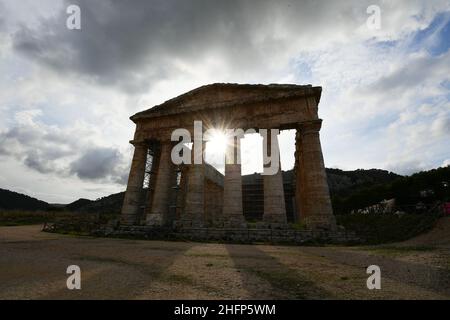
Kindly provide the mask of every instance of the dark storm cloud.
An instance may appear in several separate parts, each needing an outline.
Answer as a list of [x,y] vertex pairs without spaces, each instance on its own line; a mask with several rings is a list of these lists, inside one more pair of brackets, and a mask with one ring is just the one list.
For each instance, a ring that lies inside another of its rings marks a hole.
[[24,160],[24,164],[28,167],[37,171],[45,174],[53,172],[54,170],[51,165],[51,161],[45,157],[43,158],[37,151],[31,150],[26,156]]
[[82,179],[98,179],[105,178],[115,172],[121,161],[121,154],[117,150],[110,148],[94,148],[86,151],[83,156],[71,163],[70,168],[71,172],[75,174]]
[[[130,93],[140,92],[147,90],[152,81],[160,80],[181,72],[177,66],[176,61],[185,63],[198,62],[213,57],[237,70],[248,72],[262,68],[269,62],[271,56],[275,60],[277,54],[302,36],[306,36],[304,47],[319,34],[319,30],[337,26],[340,20],[348,22],[344,15],[334,16],[332,7],[337,5],[326,2],[306,1],[270,1],[266,0],[252,1],[233,0],[221,1],[199,0],[190,1],[160,0],[156,1],[140,0],[129,1],[107,0],[72,1],[66,1],[64,9],[70,4],[78,4],[81,9],[81,31],[69,30],[65,27],[67,15],[63,9],[58,16],[50,20],[44,20],[38,30],[23,28],[14,34],[13,43],[16,50],[59,72],[68,72],[86,76],[96,83],[107,85],[115,85]],[[308,36],[308,29],[316,31]],[[331,10],[322,10],[324,6],[328,6]]]
[[235,43],[250,43],[246,29],[244,15],[245,2],[227,1],[153,1],[139,0],[131,2],[107,0],[98,1],[71,1],[66,4],[77,4],[81,7],[82,31],[69,30],[64,26],[68,15],[64,12],[52,20],[43,21],[39,30],[22,29],[15,34],[14,39],[15,49],[58,71],[75,73],[89,76],[93,80],[104,85],[118,85],[127,92],[143,91],[153,79],[162,79],[174,72],[173,59],[193,59],[208,53],[208,48],[215,48],[224,44],[231,46]]
[[0,30],[3,30],[5,25],[5,21],[4,12],[6,11],[3,3],[1,1],[0,4]]
[[68,139],[62,141],[59,139],[50,139],[55,135],[49,135],[41,128],[35,125],[21,125],[12,128],[4,132],[0,133],[0,140],[1,144],[0,151],[0,155],[9,155],[23,161],[26,166],[32,169],[42,173],[58,172],[52,161],[71,155],[75,146],[75,142]]
[[[128,168],[125,164],[127,162],[119,150],[113,148],[93,147],[91,143],[86,143],[85,139],[82,141],[75,135],[37,122],[33,122],[26,125],[21,125],[0,133],[0,156],[12,156],[31,169],[44,174],[52,173],[61,176],[75,175],[84,180],[92,180],[112,182],[122,184],[126,183]],[[88,148],[84,147],[87,145],[91,146]]]

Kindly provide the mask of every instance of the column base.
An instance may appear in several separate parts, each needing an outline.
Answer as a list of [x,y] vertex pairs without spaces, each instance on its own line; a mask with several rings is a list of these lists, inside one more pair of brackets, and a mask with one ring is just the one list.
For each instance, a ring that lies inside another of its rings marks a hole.
[[277,215],[271,214],[273,215],[265,214],[263,216],[263,221],[264,223],[273,224],[287,224],[287,219],[286,215],[280,214],[275,214]]
[[195,228],[204,228],[205,226],[205,224],[201,221],[192,221],[192,227]]
[[305,224],[308,229],[317,230],[332,231],[336,231],[337,229],[336,219],[335,219],[334,215],[325,214],[323,215],[315,215],[302,218],[301,221]]
[[180,230],[181,229],[187,229],[194,228],[196,227],[192,220],[186,219],[183,219],[179,220],[175,220],[173,223],[173,224],[174,229]]
[[136,224],[136,215],[129,215],[121,214],[120,220],[120,224],[123,225],[131,226]]
[[158,227],[163,226],[163,215],[161,214],[157,214],[151,213],[153,214],[147,214],[146,219],[146,225],[149,226],[156,226]]
[[246,228],[248,227],[247,223],[243,217],[241,216],[237,217],[231,217],[224,221],[223,226],[225,228]]
[[183,219],[175,220],[174,223],[177,227],[188,228],[202,228],[207,226],[207,223],[204,221],[200,219],[196,218],[186,218],[186,217]]

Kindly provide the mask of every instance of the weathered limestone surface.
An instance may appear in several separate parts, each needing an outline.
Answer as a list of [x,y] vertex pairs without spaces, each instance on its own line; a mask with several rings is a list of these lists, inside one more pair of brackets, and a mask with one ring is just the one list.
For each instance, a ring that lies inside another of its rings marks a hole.
[[223,221],[222,216],[222,209],[223,189],[223,185],[221,186],[216,184],[212,181],[210,179],[206,179],[205,184],[205,221],[207,226],[220,226],[221,221]]
[[[205,223],[204,219],[205,197],[204,189],[205,187],[205,165],[204,164],[191,164],[189,168],[187,180],[184,217],[180,217],[185,226],[202,227]],[[192,151],[192,160],[196,157],[203,157],[204,145],[201,149],[197,150],[193,148]],[[201,153],[196,155],[195,152]]]
[[212,166],[208,164],[205,164],[205,187],[204,191],[205,197],[205,221],[207,226],[220,226],[223,220],[222,215],[223,200],[223,196],[224,176]]
[[190,223],[194,227],[198,227],[203,226],[204,204],[204,184],[205,180],[204,175],[204,165],[191,165],[188,172],[188,178],[186,191],[185,210],[184,215],[181,219],[187,227]]
[[229,137],[226,149],[225,158],[225,175],[224,179],[223,208],[223,219],[224,226],[231,227],[245,227],[245,219],[243,214],[242,195],[242,180],[240,158],[240,138],[236,137]]
[[[264,192],[264,208],[263,221],[267,223],[276,223],[283,224],[287,223],[287,219],[286,212],[282,173],[279,155],[276,160],[278,163],[278,169],[276,174],[267,174],[263,176]],[[263,136],[263,149],[266,149],[268,155],[280,153],[279,149],[278,138],[272,141],[271,134]],[[264,164],[264,170],[267,171],[270,164]]]
[[[347,232],[338,231],[334,232],[330,231],[322,231],[304,230],[300,231],[291,229],[261,229],[251,228],[247,229],[211,228],[190,228],[178,229],[174,231],[170,230],[166,230],[163,232],[158,232],[148,226],[122,226],[115,230],[95,230],[96,235],[136,237],[141,238],[159,240],[162,236],[166,239],[175,239],[195,241],[223,241],[231,243],[259,243],[263,242],[275,244],[307,244],[313,241],[341,244],[345,244],[360,243],[361,241],[355,234]],[[49,225],[47,231],[51,232],[60,228],[58,224]]]
[[126,191],[122,209],[121,222],[124,224],[129,225],[136,224],[141,209],[141,205],[140,201],[142,196],[142,189],[145,171],[145,166],[148,148],[145,144],[136,143],[132,162]]
[[156,176],[155,189],[153,193],[153,199],[150,214],[147,214],[146,221],[146,225],[157,226],[162,226],[170,223],[168,220],[170,201],[169,203],[175,182],[176,167],[171,160],[171,153],[172,145],[168,142],[162,143]]
[[319,131],[321,127],[322,120],[317,120],[313,121],[299,124],[299,133],[296,140],[300,140],[300,146],[298,154],[299,160],[298,176],[300,197],[300,215],[302,221],[307,225],[314,228],[325,228],[333,230],[336,228],[336,222],[333,214],[326,174],[319,136]]

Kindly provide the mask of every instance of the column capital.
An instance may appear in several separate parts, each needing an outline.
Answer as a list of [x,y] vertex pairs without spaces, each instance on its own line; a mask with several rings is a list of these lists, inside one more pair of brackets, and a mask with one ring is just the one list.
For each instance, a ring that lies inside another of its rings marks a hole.
[[270,136],[272,131],[270,130],[278,130],[278,132],[277,137],[281,132],[279,128],[261,128],[257,130],[257,132],[259,135],[264,137],[265,135],[261,133],[261,130],[266,130],[267,136]]
[[315,133],[320,131],[322,123],[322,119],[319,119],[315,120],[302,122],[298,124],[298,128],[300,129],[301,134]]
[[135,147],[141,147],[148,146],[148,143],[144,140],[130,140],[129,143],[133,145]]
[[158,142],[161,146],[165,145],[163,146],[173,146],[177,144],[178,143],[180,142],[176,141],[173,141],[165,139],[163,140],[158,140]]

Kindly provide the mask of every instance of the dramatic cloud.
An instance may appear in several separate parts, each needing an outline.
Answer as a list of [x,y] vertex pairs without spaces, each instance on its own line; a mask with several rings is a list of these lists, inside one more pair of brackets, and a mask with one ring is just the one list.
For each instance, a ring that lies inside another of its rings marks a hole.
[[70,169],[72,173],[76,173],[80,178],[87,179],[100,179],[115,174],[118,176],[113,179],[120,183],[125,183],[126,175],[124,171],[117,173],[118,169],[124,169],[121,167],[122,159],[122,155],[116,150],[108,148],[99,148],[87,150],[85,154],[75,161],[71,163],[71,167]]
[[114,148],[94,147],[88,143],[87,137],[93,137],[96,133],[79,125],[62,130],[57,127],[47,125],[35,119],[42,113],[38,110],[31,110],[16,113],[17,126],[0,133],[0,155],[8,155],[22,161],[28,167],[44,174],[52,173],[63,176],[76,175],[81,179],[96,180],[102,182],[125,183],[128,168],[126,164],[128,162],[120,151]]
[[[252,81],[258,82],[270,72],[280,75],[289,60],[300,52],[324,49],[331,43],[346,45],[351,42],[374,38],[394,40],[430,22],[436,12],[435,6],[408,1],[398,1],[383,5],[383,28],[376,32],[368,32],[365,23],[367,18],[366,9],[371,1],[256,1],[235,0],[216,2],[205,0],[182,1],[170,0],[153,1],[135,0],[131,6],[128,2],[108,0],[70,1],[66,0],[57,13],[34,28],[24,27],[18,29],[13,36],[14,49],[57,71],[79,74],[98,84],[114,85],[130,93],[142,93],[149,89],[154,81],[169,79],[176,73],[196,73],[206,66],[229,75],[245,72]],[[82,14],[82,31],[73,31],[65,28],[67,15],[64,9],[70,4],[80,5]],[[446,1],[434,1],[434,5],[444,4]]]
[[[269,83],[292,83],[321,85],[324,89],[319,111],[324,123],[321,133],[326,165],[348,169],[379,167],[405,174],[446,164],[450,156],[446,143],[450,138],[450,69],[450,3],[445,0],[419,1],[403,0],[378,3],[381,10],[381,29],[375,30],[367,28],[367,7],[374,1],[282,1],[136,0],[131,3],[117,0],[72,0],[68,1],[0,0],[0,178],[1,186],[38,194],[45,185],[43,198],[65,201],[79,196],[96,197],[103,193],[123,190],[132,153],[127,141],[132,138],[134,127],[128,116],[201,85],[214,82]],[[261,145],[257,137],[249,137],[243,144],[244,174],[261,170],[261,159],[255,156]],[[294,132],[284,132],[280,136],[282,167],[287,170],[293,166]],[[81,7],[81,30],[66,29],[66,8],[71,3]],[[220,156],[210,155],[210,159],[220,167]],[[15,175],[9,173],[14,170],[20,171]]]

